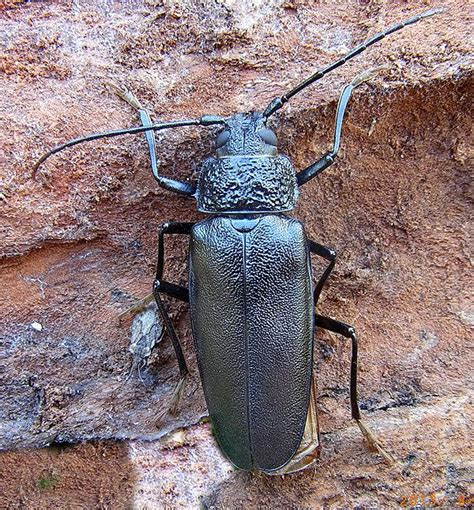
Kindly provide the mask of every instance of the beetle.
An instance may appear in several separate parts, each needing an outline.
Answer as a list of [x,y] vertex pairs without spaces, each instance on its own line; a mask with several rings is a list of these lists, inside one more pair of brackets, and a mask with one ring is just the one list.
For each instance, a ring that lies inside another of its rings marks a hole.
[[[229,460],[238,468],[274,474],[290,473],[306,468],[315,462],[320,452],[320,444],[312,359],[314,330],[319,327],[347,337],[352,343],[350,386],[351,413],[365,436],[389,462],[394,460],[361,419],[357,396],[357,378],[358,342],[354,326],[318,314],[315,307],[323,287],[335,264],[337,252],[306,237],[302,223],[286,214],[295,207],[301,187],[333,164],[338,153],[345,111],[353,90],[371,77],[372,71],[362,73],[343,89],[337,106],[333,148],[306,168],[297,172],[289,158],[278,153],[276,134],[267,125],[269,118],[296,94],[391,33],[438,13],[442,9],[430,9],[375,35],[332,64],[316,72],[284,95],[273,99],[263,112],[238,113],[229,117],[206,115],[200,118],[153,124],[149,114],[132,93],[125,89],[117,89],[118,94],[138,111],[142,125],[138,127],[95,134],[73,140],[56,147],[41,157],[34,167],[33,176],[48,157],[64,149],[86,141],[132,133],[144,133],[149,149],[152,172],[160,187],[197,200],[197,210],[209,216],[200,222],[168,222],[161,225],[158,241],[158,256],[153,291],[159,313],[171,338],[180,370],[180,379],[167,410],[175,412],[188,370],[182,347],[162,299],[166,295],[189,303],[193,336],[204,393],[217,441]],[[216,156],[203,161],[197,183],[190,183],[162,176],[158,170],[154,132],[178,126],[222,126],[216,140]],[[169,235],[185,235],[189,237],[189,288],[163,280],[165,239]],[[310,254],[320,256],[327,261],[327,267],[313,289]]]

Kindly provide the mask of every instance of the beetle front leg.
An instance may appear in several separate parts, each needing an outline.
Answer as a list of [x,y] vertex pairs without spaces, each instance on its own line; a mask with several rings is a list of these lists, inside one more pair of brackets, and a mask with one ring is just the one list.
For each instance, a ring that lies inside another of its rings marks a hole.
[[368,442],[372,446],[380,453],[389,464],[397,462],[392,455],[386,451],[382,444],[362,419],[358,403],[357,392],[358,356],[358,342],[356,333],[354,327],[339,321],[330,318],[315,314],[315,326],[344,336],[351,339],[352,345],[351,367],[350,386],[350,397],[352,418],[355,419],[361,431]]
[[372,77],[374,70],[369,70],[359,75],[348,85],[344,88],[339,100],[337,109],[335,129],[333,145],[332,149],[325,154],[317,161],[298,173],[297,176],[297,181],[299,187],[318,175],[334,163],[340,147],[340,141],[343,124],[344,116],[348,102],[354,89]]
[[[146,131],[145,134],[149,150],[152,171],[153,175],[158,182],[160,186],[171,191],[188,196],[192,196],[195,191],[195,187],[192,185],[185,182],[168,178],[159,174],[156,152],[156,147],[155,134],[151,131]],[[146,127],[153,125],[149,112],[142,106],[140,102],[132,92],[125,88],[120,87],[112,83],[107,83],[107,85],[111,87],[117,95],[138,111],[142,125]]]

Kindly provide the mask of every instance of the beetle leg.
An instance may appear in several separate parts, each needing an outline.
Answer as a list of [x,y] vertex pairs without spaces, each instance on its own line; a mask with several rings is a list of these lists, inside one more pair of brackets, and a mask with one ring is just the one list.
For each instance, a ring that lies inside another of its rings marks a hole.
[[298,173],[296,179],[299,187],[315,177],[334,163],[340,147],[340,141],[345,111],[353,90],[361,84],[368,80],[374,74],[375,70],[369,70],[360,74],[353,79],[351,83],[344,88],[339,99],[336,115],[336,120],[333,145],[332,149],[325,154],[317,161]]
[[355,330],[352,326],[336,320],[316,314],[315,317],[315,327],[320,327],[327,330],[344,336],[351,339],[352,343],[351,371],[350,386],[350,392],[351,410],[352,418],[355,419],[362,433],[370,445],[376,449],[390,465],[397,462],[392,455],[387,452],[380,441],[362,420],[358,403],[357,392],[358,351],[358,345],[357,336]]
[[337,253],[333,250],[311,240],[308,240],[308,245],[310,252],[319,256],[331,262],[330,263],[319,280],[315,288],[314,293],[314,304],[316,305],[323,287],[328,277],[332,271],[334,267],[336,261]]
[[143,311],[154,299],[153,292],[138,301],[130,308],[126,310],[118,315],[118,320],[120,324],[127,316],[135,315]]
[[[396,462],[394,458],[385,450],[381,443],[362,420],[357,398],[357,374],[358,352],[358,343],[355,329],[351,326],[341,322],[315,314],[315,327],[319,327],[342,335],[352,340],[351,376],[350,389],[351,412],[365,438],[384,458],[390,464]],[[317,284],[314,291],[314,302],[316,306],[318,300],[322,289],[335,264],[337,254],[335,251],[311,240],[308,240],[309,251],[324,258],[330,262]]]
[[[145,134],[149,150],[152,172],[159,185],[171,191],[190,196],[194,194],[195,190],[194,186],[185,182],[172,179],[159,175],[156,151],[156,147],[155,134],[151,131],[146,131]],[[142,106],[140,102],[132,92],[125,88],[120,87],[110,82],[106,84],[112,88],[117,95],[138,111],[143,127],[148,127],[153,125],[148,111]]]
[[[160,292],[164,293],[181,301],[188,302],[188,290],[184,287],[175,285],[171,283],[165,281],[161,281]],[[146,296],[138,301],[130,308],[119,314],[118,316],[119,324],[125,318],[130,315],[135,315],[139,313],[145,309],[155,298],[153,293]]]
[[164,323],[166,329],[171,339],[178,363],[180,374],[180,378],[173,392],[170,402],[159,416],[157,421],[160,421],[167,413],[175,414],[180,400],[184,392],[185,379],[189,372],[183,352],[182,347],[172,322],[161,298],[161,293],[186,302],[190,301],[188,289],[162,280],[164,268],[164,238],[165,234],[190,234],[193,223],[183,222],[165,222],[160,228],[158,244],[158,253],[156,271],[156,275],[153,286],[153,292],[157,305],[158,311]]

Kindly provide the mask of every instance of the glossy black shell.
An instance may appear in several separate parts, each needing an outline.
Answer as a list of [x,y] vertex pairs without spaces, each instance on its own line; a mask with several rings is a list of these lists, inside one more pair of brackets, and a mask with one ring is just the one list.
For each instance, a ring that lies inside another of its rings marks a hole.
[[306,239],[301,222],[278,214],[239,219],[220,216],[209,218],[193,226],[190,244],[189,283],[191,319],[199,366],[206,399],[216,438],[224,452],[235,465],[242,469],[270,471],[280,468],[292,458],[301,441],[307,413],[311,378],[313,331],[313,304],[310,261]]

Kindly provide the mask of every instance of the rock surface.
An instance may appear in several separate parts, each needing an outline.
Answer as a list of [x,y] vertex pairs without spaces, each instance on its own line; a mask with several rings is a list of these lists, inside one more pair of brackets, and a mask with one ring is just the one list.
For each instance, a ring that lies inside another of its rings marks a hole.
[[[2,98],[0,102],[1,330],[0,448],[53,447],[4,452],[0,458],[1,479],[0,507],[21,508],[93,507],[108,508],[196,508],[200,501],[207,508],[326,508],[415,506],[408,496],[433,497],[447,508],[468,502],[470,430],[473,305],[469,293],[471,262],[470,250],[472,65],[467,2],[446,1],[447,11],[390,37],[294,98],[272,121],[282,150],[302,169],[329,148],[339,90],[361,71],[381,66],[378,75],[354,94],[347,116],[339,162],[303,188],[295,216],[304,221],[309,237],[338,250],[339,261],[320,302],[322,312],[356,325],[361,343],[360,399],[368,420],[405,467],[389,469],[367,448],[348,417],[349,346],[337,336],[319,333],[315,353],[323,447],[322,459],[315,470],[290,477],[271,478],[234,472],[216,449],[208,425],[198,423],[206,412],[196,368],[186,305],[168,301],[192,370],[179,415],[156,423],[179,375],[169,339],[143,315],[144,334],[157,345],[139,373],[129,348],[136,339],[130,321],[120,324],[116,317],[150,291],[156,253],[156,229],[165,220],[200,220],[193,203],[160,189],[151,176],[145,142],[137,135],[79,145],[50,159],[35,182],[31,178],[32,162],[50,147],[87,133],[138,125],[136,113],[104,84],[111,82],[129,87],[160,121],[263,108],[275,97],[379,30],[427,8],[427,2],[243,1],[182,1],[0,2]],[[214,131],[191,128],[158,136],[161,173],[192,180],[205,156],[212,152]],[[166,275],[172,282],[187,283],[185,239],[169,241]],[[171,431],[176,445],[159,439]],[[316,276],[324,267],[315,259]]]

